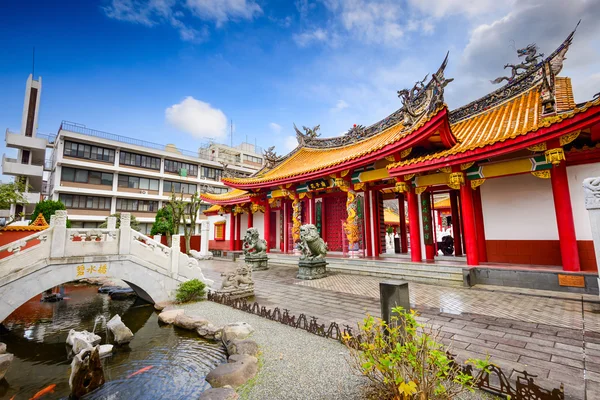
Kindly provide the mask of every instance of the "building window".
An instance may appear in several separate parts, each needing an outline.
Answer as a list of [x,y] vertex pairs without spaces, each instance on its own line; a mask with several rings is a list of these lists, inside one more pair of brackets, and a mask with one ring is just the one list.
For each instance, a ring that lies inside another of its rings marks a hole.
[[119,157],[119,165],[125,165],[156,170],[160,170],[160,158],[149,156],[132,153],[124,151],[121,151]]
[[181,193],[186,194],[194,194],[197,190],[197,185],[195,184],[175,182],[168,181],[164,181],[163,186],[163,193],[166,195],[173,192],[177,194]]
[[221,180],[222,173],[223,171],[222,170],[209,167],[202,167],[202,176],[203,178],[212,180],[219,181]]
[[110,149],[84,144],[67,141],[65,141],[64,150],[63,154],[66,156],[87,159],[106,162],[114,162],[115,153],[115,149]]
[[262,158],[250,155],[244,154],[244,161],[248,161],[253,163],[262,164]]
[[59,198],[62,203],[68,208],[75,209],[87,209],[106,210],[110,210],[111,206],[111,198],[109,197],[88,196],[82,195],[60,194]]
[[130,188],[144,190],[148,190],[159,191],[159,180],[147,178],[138,177],[123,175],[119,174],[118,181],[118,187]]
[[209,192],[216,194],[221,194],[229,192],[229,189],[225,187],[217,187],[211,186]]
[[225,239],[225,221],[218,221],[214,223],[214,236],[215,240],[220,241],[224,241]]
[[113,180],[113,174],[97,171],[79,169],[67,167],[63,167],[61,174],[61,181],[83,183],[98,185],[112,186]]
[[164,171],[167,172],[176,173],[182,176],[192,176],[196,177],[198,174],[198,165],[193,164],[165,159],[164,164]]
[[158,201],[145,200],[129,199],[122,199],[118,198],[116,207],[118,211],[128,211],[151,212],[156,212],[158,209]]
[[209,204],[200,204],[199,206],[199,210],[200,214],[202,214],[210,208],[212,206]]

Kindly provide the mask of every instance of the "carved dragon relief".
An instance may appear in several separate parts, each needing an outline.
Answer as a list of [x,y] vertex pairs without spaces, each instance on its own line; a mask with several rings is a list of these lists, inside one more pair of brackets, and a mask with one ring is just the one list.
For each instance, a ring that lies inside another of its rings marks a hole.
[[505,80],[509,83],[513,82],[515,78],[521,75],[534,69],[538,64],[538,58],[543,59],[544,55],[543,53],[537,54],[538,47],[534,42],[526,47],[521,49],[517,49],[518,58],[525,57],[525,62],[517,64],[505,64],[504,69],[511,67],[512,73],[511,77],[498,77],[490,82],[494,84],[498,84]]
[[264,150],[263,156],[266,162],[266,167],[267,169],[271,169],[275,167],[278,163],[284,159],[286,157],[280,156],[275,152],[275,146],[270,146],[265,152]]
[[220,163],[223,167],[223,171],[222,176],[228,178],[238,178],[245,177],[245,175],[238,172],[228,167],[229,164],[225,162],[221,161],[219,161]]

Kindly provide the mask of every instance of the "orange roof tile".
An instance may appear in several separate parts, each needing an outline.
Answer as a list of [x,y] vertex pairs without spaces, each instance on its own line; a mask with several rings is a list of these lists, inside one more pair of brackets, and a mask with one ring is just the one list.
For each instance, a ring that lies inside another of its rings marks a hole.
[[44,230],[50,227],[49,226],[44,217],[40,212],[36,219],[29,225],[9,225],[3,228],[2,231],[28,231],[35,232]]
[[574,100],[571,82],[571,79],[567,77],[555,77],[556,85],[556,107],[558,112],[562,112],[572,110],[577,106]]
[[239,200],[248,200],[250,193],[247,191],[239,189],[234,189],[226,193],[219,194],[205,193],[201,194],[201,198],[209,202],[221,202]]

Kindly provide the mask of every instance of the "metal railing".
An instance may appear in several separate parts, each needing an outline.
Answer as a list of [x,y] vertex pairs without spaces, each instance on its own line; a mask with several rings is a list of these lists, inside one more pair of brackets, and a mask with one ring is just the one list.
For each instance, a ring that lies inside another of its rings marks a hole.
[[47,140],[48,144],[54,144],[57,136],[56,134],[44,134],[38,133],[37,132],[36,137],[40,138],[45,139]]

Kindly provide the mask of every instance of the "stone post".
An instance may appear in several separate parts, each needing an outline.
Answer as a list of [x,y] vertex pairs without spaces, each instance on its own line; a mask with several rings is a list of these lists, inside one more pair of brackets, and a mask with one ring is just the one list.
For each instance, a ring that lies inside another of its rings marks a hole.
[[130,217],[131,219],[130,213],[121,213],[120,217],[119,240],[119,254],[125,255],[130,253],[131,241],[132,237],[130,225]]
[[67,230],[66,226],[67,218],[67,212],[64,210],[57,210],[54,216],[54,222],[52,238],[52,244],[50,254],[50,258],[55,258],[64,257],[65,251],[65,247],[67,243]]
[[52,227],[55,225],[55,218],[56,218],[54,214],[50,216],[49,226]]
[[116,217],[108,217],[107,225],[107,229],[111,230],[115,230],[116,228],[116,221],[117,221]]
[[392,309],[398,306],[403,307],[407,312],[410,311],[410,303],[408,282],[380,282],[380,300],[382,319],[389,324],[391,320],[392,313]]
[[180,244],[180,235],[172,235],[171,240],[172,238],[171,251],[171,277],[176,278],[178,274],[179,258],[181,253]]
[[[590,223],[597,265],[600,265],[600,177],[593,178],[588,178],[583,181],[585,200],[585,206],[589,213]],[[597,281],[600,285],[600,276]]]
[[203,256],[208,256],[210,255],[209,248],[209,238],[210,222],[208,221],[202,221],[201,224],[201,234],[200,255]]

